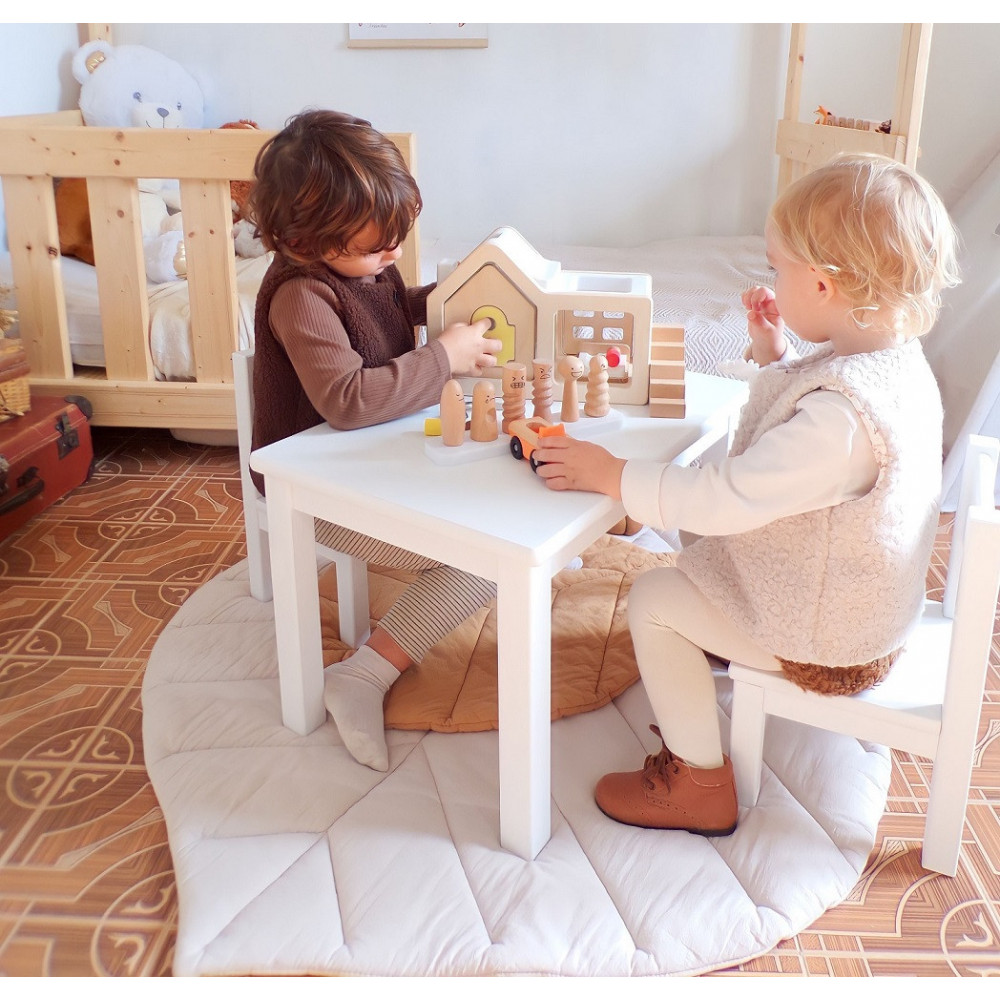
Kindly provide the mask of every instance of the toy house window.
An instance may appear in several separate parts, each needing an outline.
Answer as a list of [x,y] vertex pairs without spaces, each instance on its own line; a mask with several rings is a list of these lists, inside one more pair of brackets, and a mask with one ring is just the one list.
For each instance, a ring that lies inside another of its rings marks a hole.
[[624,343],[631,346],[634,318],[631,314],[620,311],[604,311],[562,310],[557,317],[560,351],[564,354],[577,354],[583,351],[592,352],[594,343]]
[[[573,310],[571,315],[573,319],[572,336],[573,340],[594,340],[594,332],[593,319],[596,314],[592,311]],[[585,324],[575,322],[584,319],[592,321]]]

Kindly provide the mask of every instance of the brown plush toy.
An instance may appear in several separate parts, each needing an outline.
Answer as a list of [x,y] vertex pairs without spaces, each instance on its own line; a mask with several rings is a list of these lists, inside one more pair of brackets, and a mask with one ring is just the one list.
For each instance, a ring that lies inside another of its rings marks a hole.
[[[230,181],[230,189],[233,206],[233,220],[234,224],[244,217],[243,212],[252,183],[248,180]],[[259,125],[254,121],[247,119],[242,119],[236,122],[228,122],[219,127],[225,129],[259,129]]]
[[75,257],[91,265],[95,264],[92,234],[86,181],[82,178],[64,178],[55,180],[55,203],[60,250],[61,255]]
[[[251,220],[246,217],[244,213],[252,182],[248,180],[235,180],[230,182],[230,188],[233,213],[233,232],[235,251],[239,257],[259,257],[267,251],[255,234],[255,228]],[[259,129],[258,123],[248,119],[242,119],[237,122],[229,122],[220,127],[224,129]]]

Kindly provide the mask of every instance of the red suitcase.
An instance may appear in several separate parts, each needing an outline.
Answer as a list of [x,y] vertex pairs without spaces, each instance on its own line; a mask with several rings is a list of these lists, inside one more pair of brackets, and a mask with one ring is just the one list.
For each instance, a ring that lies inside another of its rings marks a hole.
[[91,409],[89,402],[82,397],[44,396],[31,394],[31,410],[19,417],[0,423],[0,539],[4,539],[32,518],[88,479],[93,461],[93,449],[89,420]]

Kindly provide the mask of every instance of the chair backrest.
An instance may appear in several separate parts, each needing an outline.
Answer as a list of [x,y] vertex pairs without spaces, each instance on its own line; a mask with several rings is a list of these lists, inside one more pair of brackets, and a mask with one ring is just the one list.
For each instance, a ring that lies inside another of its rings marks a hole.
[[259,494],[250,475],[249,457],[251,452],[253,421],[253,386],[254,352],[251,348],[232,353],[237,425],[237,433],[241,478],[244,498],[257,497]]
[[979,435],[969,435],[965,448],[965,456],[958,504],[956,510],[944,594],[942,600],[943,612],[947,618],[955,618],[959,583],[967,550],[967,531],[970,512],[973,508],[994,509],[994,486],[1000,454],[1000,443],[997,439]]
[[[993,488],[1000,442],[993,438],[970,436],[963,478],[963,495],[956,517],[955,531],[961,528],[959,541],[952,544],[953,560],[949,562],[948,575],[956,578],[951,600],[950,616],[954,618],[946,686],[942,708],[942,735],[946,729],[975,734],[979,723],[983,692],[995,627],[998,598],[1000,594],[1000,512],[996,509]],[[960,552],[957,572],[953,561],[956,549]]]

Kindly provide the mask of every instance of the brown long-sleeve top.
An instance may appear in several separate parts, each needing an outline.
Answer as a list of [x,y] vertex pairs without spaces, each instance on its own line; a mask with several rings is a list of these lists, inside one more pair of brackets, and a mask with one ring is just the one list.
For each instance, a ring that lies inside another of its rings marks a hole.
[[[347,430],[385,422],[437,403],[444,385],[451,374],[446,353],[438,341],[416,348],[413,327],[426,321],[426,298],[433,285],[408,290],[394,265],[376,277],[342,278],[331,272],[305,272],[277,256],[260,287],[255,321],[254,418],[253,448],[260,447],[325,421],[337,429]],[[262,477],[254,476],[260,490]]]

